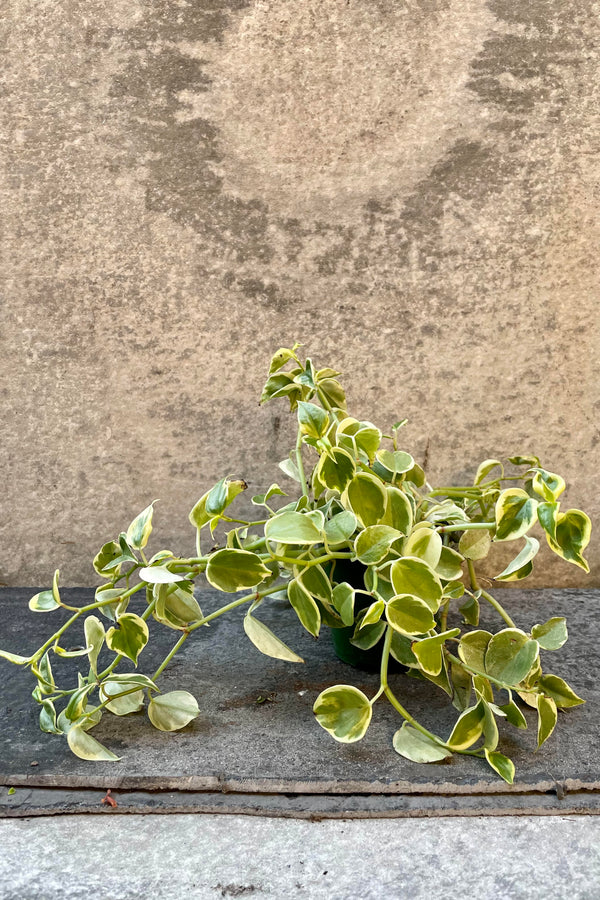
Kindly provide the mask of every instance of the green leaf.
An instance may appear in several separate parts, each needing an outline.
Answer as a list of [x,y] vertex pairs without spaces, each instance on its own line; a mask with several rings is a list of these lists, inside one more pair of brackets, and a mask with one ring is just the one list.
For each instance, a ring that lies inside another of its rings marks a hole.
[[117,614],[121,614],[126,611],[129,602],[129,598],[125,598],[125,600],[121,600],[122,596],[125,591],[125,587],[117,588],[113,588],[108,585],[104,585],[98,588],[95,593],[95,601],[112,601],[99,608],[100,613],[110,620],[115,622]]
[[566,623],[566,619],[562,617],[553,617],[543,624],[538,624],[533,627],[531,633],[532,637],[539,642],[540,648],[551,651],[556,650],[563,646],[568,638],[568,633]]
[[318,464],[318,476],[323,485],[331,490],[336,490],[341,493],[352,479],[356,472],[356,465],[350,454],[345,450],[341,448],[332,448],[329,452],[323,453]]
[[451,581],[460,579],[463,573],[462,565],[464,560],[461,554],[454,550],[448,547],[442,547],[439,561],[435,569],[437,576],[446,581]]
[[145,621],[135,614],[127,613],[119,617],[116,626],[111,627],[106,634],[106,644],[113,652],[118,653],[132,660],[136,666],[139,654],[143,649],[148,641],[149,635],[148,627]]
[[465,592],[464,584],[460,581],[451,581],[443,586],[443,596],[446,598],[455,599],[459,599],[464,596]]
[[479,624],[480,610],[479,599],[473,596],[469,596],[465,602],[458,608],[463,617],[464,623],[475,627]]
[[556,539],[556,530],[558,522],[558,514],[561,503],[555,502],[542,502],[538,504],[537,512],[538,520],[541,526],[550,538],[555,541]]
[[539,551],[539,542],[536,538],[525,536],[525,546],[520,552],[512,561],[499,575],[495,576],[495,580],[512,581],[520,580],[528,575],[532,569],[532,561]]
[[538,732],[537,736],[538,744],[538,748],[549,738],[553,731],[557,721],[557,706],[553,698],[538,694],[536,698],[538,715]]
[[0,650],[0,658],[6,659],[8,661],[19,666],[23,665],[27,665],[31,663],[34,657],[26,657],[8,652],[9,651]]
[[548,696],[553,699],[557,707],[562,708],[567,708],[577,706],[586,702],[576,695],[567,683],[563,679],[551,674],[541,676],[538,684],[540,689]]
[[64,716],[72,722],[78,720],[84,714],[87,704],[88,695],[95,689],[96,684],[85,684],[72,694],[64,711]]
[[427,673],[433,675],[439,675],[442,669],[442,648],[446,640],[452,637],[456,637],[460,633],[460,629],[455,628],[436,635],[413,643],[412,650],[422,670]]
[[559,496],[564,492],[566,485],[563,478],[542,468],[538,468],[536,471],[532,481],[532,487],[535,492],[542,497],[544,501],[551,502],[557,501]]
[[524,490],[517,488],[510,488],[503,491],[500,495],[495,505],[496,529],[495,541],[502,541],[513,540],[524,535],[536,521],[537,515],[537,501],[531,498]]
[[53,597],[56,604],[61,605],[61,600],[59,592],[59,571],[57,568],[54,573],[53,579],[52,590]]
[[436,612],[442,599],[443,591],[441,583],[438,577],[425,561],[416,558],[407,557],[393,561],[390,569],[390,576],[393,587],[396,594],[410,594],[419,598],[426,603],[432,612]]
[[378,475],[388,482],[397,476],[410,471],[414,466],[414,460],[412,456],[403,450],[391,451],[383,448],[376,453],[376,461],[374,465],[374,469]]
[[244,618],[244,630],[249,639],[260,652],[267,656],[292,662],[298,662],[302,663],[305,661],[293,651],[270,630],[264,623],[248,614]]
[[319,609],[313,598],[303,585],[296,580],[291,580],[288,585],[287,592],[289,601],[296,613],[301,623],[306,630],[315,637],[318,637],[321,625],[321,617]]
[[143,688],[158,691],[159,689],[155,683],[148,676],[138,673],[129,672],[127,673],[112,674],[106,677],[102,683],[104,685],[109,683],[137,685]]
[[302,345],[295,343],[292,349],[284,348],[280,348],[273,356],[270,363],[269,374],[272,374],[276,372],[292,359],[298,361],[295,351]]
[[357,517],[350,511],[346,510],[335,515],[325,523],[324,533],[327,540],[330,545],[335,545],[346,541],[350,539],[358,526]]
[[334,586],[332,597],[333,605],[339,614],[345,626],[351,626],[354,622],[354,611],[355,591],[348,583],[344,582]]
[[285,475],[300,484],[301,478],[295,460],[296,459],[288,458],[278,463],[278,466]]
[[170,628],[178,630],[183,630],[192,622],[202,619],[202,612],[193,595],[193,589],[187,590],[183,587],[175,587],[167,585],[158,584],[153,586],[153,595],[155,602],[153,617],[158,621]]
[[370,462],[373,461],[382,439],[382,433],[376,426],[369,422],[360,422],[360,426],[354,434],[354,439],[358,448],[367,456]]
[[359,472],[348,485],[345,492],[346,501],[364,527],[377,524],[385,512],[387,497],[385,490],[379,480],[374,476],[365,472]]
[[328,577],[321,565],[312,565],[300,570],[299,566],[294,568],[295,574],[299,574],[299,578],[303,586],[314,598],[319,599],[328,604],[332,604],[332,587]]
[[54,598],[52,590],[45,590],[33,596],[29,602],[29,609],[34,612],[48,612],[57,609],[60,605]]
[[424,560],[428,564],[432,570],[435,570],[440,560],[443,545],[441,536],[435,530],[425,527],[419,527],[417,526],[406,540],[403,546],[403,555],[409,557],[413,557]]
[[394,734],[393,741],[394,750],[400,755],[409,760],[418,763],[430,763],[440,761],[451,757],[451,751],[437,743],[405,722],[402,727]]
[[415,463],[412,469],[405,475],[405,479],[415,484],[418,488],[422,487],[425,483],[426,479],[425,473],[421,466]]
[[105,640],[105,630],[100,620],[95,615],[89,615],[84,622],[84,631],[88,654],[91,668],[94,674],[97,674],[97,659]]
[[485,672],[485,657],[489,643],[492,637],[492,633],[482,630],[477,630],[466,634],[462,637],[458,647],[458,654],[462,661],[469,667],[480,672]]
[[316,386],[314,380],[314,372],[311,359],[307,358],[305,364],[305,368],[295,375],[294,381],[313,390],[314,390]]
[[300,369],[293,369],[288,372],[277,372],[270,376],[264,387],[260,402],[261,404],[277,397],[288,397],[290,405],[290,411],[296,407],[298,399],[302,397],[303,393],[303,389],[301,385],[296,383],[295,378],[296,374],[303,371]]
[[385,609],[385,603],[381,598],[373,602],[367,609],[361,620],[360,627],[361,629],[375,624],[379,622]]
[[451,662],[450,671],[453,692],[452,697],[453,704],[458,710],[462,711],[466,710],[469,706],[471,694],[472,682],[471,675],[461,666],[457,663]]
[[494,751],[497,746],[499,738],[499,733],[493,710],[494,709],[501,715],[502,711],[494,705],[492,701],[488,702],[482,698],[484,713],[483,733],[484,735],[484,747],[490,751]]
[[150,584],[171,584],[185,580],[185,576],[172,572],[167,567],[160,566],[152,566],[144,567],[139,570],[139,575],[142,580]]
[[358,535],[355,541],[354,547],[356,555],[359,561],[365,565],[371,565],[376,564],[384,560],[387,555],[392,544],[402,536],[401,532],[389,526],[383,525],[374,525],[366,528]]
[[419,664],[417,659],[413,652],[412,647],[413,642],[412,638],[394,631],[392,637],[390,649],[392,657],[402,664],[408,667],[414,667],[418,668]]
[[550,547],[556,554],[580,567],[585,571],[589,573],[589,565],[582,555],[590,540],[591,534],[591,521],[585,513],[577,509],[571,509],[564,513],[558,513],[557,518],[555,541],[547,532],[547,540]]
[[153,504],[158,501],[154,501],[145,509],[132,521],[127,530],[126,537],[128,545],[133,549],[143,549],[148,542],[152,529]]
[[523,632],[515,628],[507,628],[495,634],[489,642],[485,656],[485,670],[488,675],[508,685],[516,685],[525,679],[537,660],[539,652],[539,646],[537,641],[531,639]]
[[96,761],[117,761],[121,758],[118,757],[85,731],[81,725],[75,725],[68,730],[67,738],[68,744],[72,752],[81,759]]
[[158,695],[152,698],[148,706],[148,715],[154,727],[161,731],[168,732],[181,729],[199,715],[199,710],[197,702],[193,695],[186,691],[174,691]]
[[450,499],[447,499],[427,509],[425,521],[436,524],[440,523],[444,525],[469,523],[470,519],[464,510],[458,506]]
[[354,742],[362,739],[368,728],[372,715],[372,707],[366,695],[356,688],[348,685],[338,685],[326,689],[318,697],[313,707],[313,711],[320,725],[339,742],[346,743]]
[[[128,563],[130,562],[136,564],[137,560],[133,552],[127,543],[127,538],[125,533],[121,533],[119,536],[119,545],[120,555],[111,559],[109,569],[111,576],[115,576],[120,570],[120,565],[123,563]],[[100,574],[107,578],[106,573],[100,572]]]
[[210,491],[204,494],[196,503],[190,512],[188,517],[191,524],[199,530],[210,521],[212,517],[206,510],[206,502],[210,492]]
[[384,516],[381,520],[381,524],[390,526],[398,530],[404,535],[408,535],[412,529],[413,523],[413,513],[411,504],[407,496],[403,491],[396,487],[389,485],[385,487],[386,499],[386,508]]
[[319,381],[319,388],[324,394],[330,405],[343,411],[346,407],[346,400],[344,391],[338,380],[334,378],[325,378]]
[[241,589],[256,586],[271,574],[258,555],[249,551],[230,549],[223,549],[212,554],[209,558],[205,574],[207,579],[211,585],[221,591],[233,593]]
[[265,536],[267,540],[285,544],[301,545],[306,544],[313,544],[322,542],[322,534],[316,523],[306,514],[294,511],[286,511],[275,516],[266,523],[265,530]]
[[51,700],[47,699],[42,701],[42,709],[40,710],[39,721],[39,725],[41,730],[46,733],[60,734],[62,733],[61,729],[57,727],[56,720],[56,711],[54,705]]
[[474,485],[476,486],[482,483],[490,472],[495,468],[500,468],[500,473],[494,477],[498,479],[504,475],[504,468],[502,462],[496,459],[485,459],[479,466],[474,481]]
[[527,722],[522,712],[515,702],[511,699],[509,703],[502,706],[500,708],[505,714],[508,722],[519,729],[527,729]]
[[137,712],[144,707],[144,692],[138,688],[135,683],[122,681],[123,682],[107,682],[103,683],[100,692],[103,701],[112,698],[111,702],[107,703],[106,708],[112,713],[118,716],[123,716]]
[[515,772],[515,767],[512,761],[501,753],[496,751],[492,752],[487,749],[484,750],[486,760],[491,768],[495,771],[509,784],[513,784]]
[[[44,694],[50,694],[54,692],[55,688],[55,683],[54,679],[49,655],[50,651],[46,651],[40,660],[37,669],[37,677],[41,692]],[[36,668],[32,666],[32,670],[35,672]]]
[[120,569],[120,565],[117,561],[121,554],[121,549],[119,544],[115,541],[109,541],[103,545],[101,549],[93,560],[93,566],[95,570],[99,575],[104,575],[107,571],[115,574],[119,574]]
[[447,742],[450,747],[454,750],[464,750],[470,748],[481,736],[483,732],[485,717],[485,711],[484,704],[481,700],[474,706],[464,711],[457,720]]
[[461,555],[467,559],[475,561],[487,557],[491,547],[492,541],[490,531],[486,529],[466,530],[460,537],[458,548]]
[[368,650],[375,646],[380,640],[386,629],[386,625],[384,621],[380,621],[373,624],[362,627],[362,615],[357,618],[355,632],[350,641],[351,644],[361,650]]
[[415,596],[405,594],[394,597],[387,605],[386,616],[391,626],[400,632],[411,635],[424,634],[435,627],[435,620],[432,612],[427,603]]
[[507,458],[509,462],[514,465],[520,466],[524,465],[530,468],[533,467],[539,466],[540,462],[539,458],[536,456],[524,456],[518,455]]
[[251,503],[254,505],[262,506],[267,504],[270,499],[274,496],[287,496],[284,491],[283,492],[277,483],[273,483],[264,494],[256,495],[251,498]]
[[148,565],[151,566],[158,561],[162,561],[166,559],[173,561],[174,555],[171,551],[167,550],[161,550],[154,554],[150,559]]
[[319,439],[326,433],[329,423],[329,417],[326,411],[320,407],[312,403],[298,401],[298,420],[301,433],[315,439]]

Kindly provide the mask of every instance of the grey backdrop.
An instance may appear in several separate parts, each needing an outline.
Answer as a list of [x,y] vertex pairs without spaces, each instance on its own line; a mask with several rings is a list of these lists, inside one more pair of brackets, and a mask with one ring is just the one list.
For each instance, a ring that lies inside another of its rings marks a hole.
[[[598,235],[598,4],[589,0],[147,0],[6,0],[4,30],[3,301],[0,352],[3,472],[1,582],[46,585],[59,564],[66,584],[94,583],[90,557],[155,496],[160,545],[186,553],[194,547],[186,516],[192,503],[221,473],[236,472],[257,489],[273,481],[291,433],[284,406],[256,406],[269,356],[277,347],[298,338],[317,361],[344,370],[351,408],[383,425],[408,415],[405,444],[421,462],[428,442],[431,479],[446,482],[471,476],[480,458],[533,450],[569,480],[567,504],[598,513],[598,329],[596,316]],[[596,573],[589,579],[573,567],[540,557],[535,584],[599,584],[599,551],[591,547]]]

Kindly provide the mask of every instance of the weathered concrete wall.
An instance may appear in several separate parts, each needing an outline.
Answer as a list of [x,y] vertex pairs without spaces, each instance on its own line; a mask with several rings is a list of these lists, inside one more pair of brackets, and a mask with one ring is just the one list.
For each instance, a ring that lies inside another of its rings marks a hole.
[[[590,0],[152,0],[8,0],[5,6],[4,180],[2,190],[4,300],[1,331],[3,493],[1,581],[44,585],[60,563],[66,584],[93,583],[90,555],[153,498],[161,497],[155,522],[164,546],[185,551],[194,544],[186,519],[191,504],[221,473],[238,472],[257,488],[274,480],[289,437],[285,408],[256,406],[268,357],[277,346],[299,339],[317,360],[343,369],[354,410],[382,424],[409,416],[406,444],[421,459],[428,441],[432,480],[466,478],[484,456],[534,451],[569,480],[568,504],[599,512],[597,327],[598,4]],[[596,575],[590,580],[568,564],[540,560],[535,584],[599,584],[600,552],[592,549]]]

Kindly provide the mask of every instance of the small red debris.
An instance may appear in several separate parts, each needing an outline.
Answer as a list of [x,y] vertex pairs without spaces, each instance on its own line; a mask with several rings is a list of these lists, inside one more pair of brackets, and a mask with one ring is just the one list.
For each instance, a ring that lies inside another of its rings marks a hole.
[[112,798],[110,789],[108,789],[104,798],[102,798],[101,802],[103,805],[107,805],[115,809],[118,805],[115,799]]

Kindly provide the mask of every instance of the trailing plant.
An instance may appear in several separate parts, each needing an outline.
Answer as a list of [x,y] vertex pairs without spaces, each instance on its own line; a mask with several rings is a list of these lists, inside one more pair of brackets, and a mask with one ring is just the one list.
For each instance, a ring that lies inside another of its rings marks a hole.
[[[364,738],[377,700],[386,697],[404,721],[392,740],[397,754],[419,763],[435,762],[460,753],[482,758],[507,782],[513,782],[514,764],[498,750],[498,723],[527,728],[519,700],[537,711],[539,747],[556,727],[557,711],[583,703],[561,677],[541,671],[540,650],[556,651],[568,640],[565,618],[556,616],[527,630],[518,626],[503,606],[478,580],[476,569],[495,543],[517,543],[515,558],[494,580],[517,582],[530,575],[540,542],[530,532],[538,524],[552,552],[588,572],[583,553],[590,539],[590,519],[581,510],[560,508],[565,480],[542,467],[537,456],[512,456],[507,470],[499,459],[487,459],[479,465],[472,484],[433,489],[413,457],[398,446],[402,420],[385,435],[372,423],[349,416],[338,372],[330,368],[315,369],[310,359],[300,360],[297,344],[273,355],[261,403],[285,397],[297,415],[297,441],[279,469],[299,486],[300,497],[290,500],[276,482],[251,500],[258,512],[252,522],[231,513],[232,502],[248,487],[244,481],[226,475],[199,499],[188,516],[196,534],[196,555],[185,558],[163,549],[148,558],[145,551],[152,531],[153,503],[140,513],[123,533],[103,545],[92,563],[101,581],[93,602],[76,608],[61,599],[58,570],[51,588],[35,595],[28,604],[34,613],[65,609],[71,614],[30,657],[0,650],[1,657],[32,672],[42,731],[65,735],[72,752],[86,760],[114,760],[118,758],[89,733],[105,714],[130,715],[145,707],[152,725],[164,732],[182,728],[200,713],[195,697],[185,691],[162,692],[156,682],[182,645],[212,620],[237,608],[243,611],[243,627],[250,641],[267,656],[298,663],[303,660],[260,620],[260,607],[274,597],[285,597],[305,629],[316,638],[324,626],[353,628],[352,643],[359,649],[380,648],[380,687],[371,698],[349,684],[324,689],[313,706],[318,723],[338,741],[349,743]],[[429,681],[446,693],[459,714],[450,734],[438,735],[421,725],[403,705],[387,676],[390,657],[402,664],[408,674]],[[177,634],[173,647],[155,671],[142,674],[137,667],[155,622]],[[203,615],[193,589],[203,582],[233,598],[211,614]],[[55,657],[79,657],[84,665],[73,685],[57,684],[51,664]],[[478,627],[481,602],[491,606],[503,626],[494,634]],[[83,625],[84,646],[75,652],[64,649],[67,630]],[[218,525],[228,528],[222,546],[208,550]],[[343,576],[350,563],[363,574],[358,587]]]

